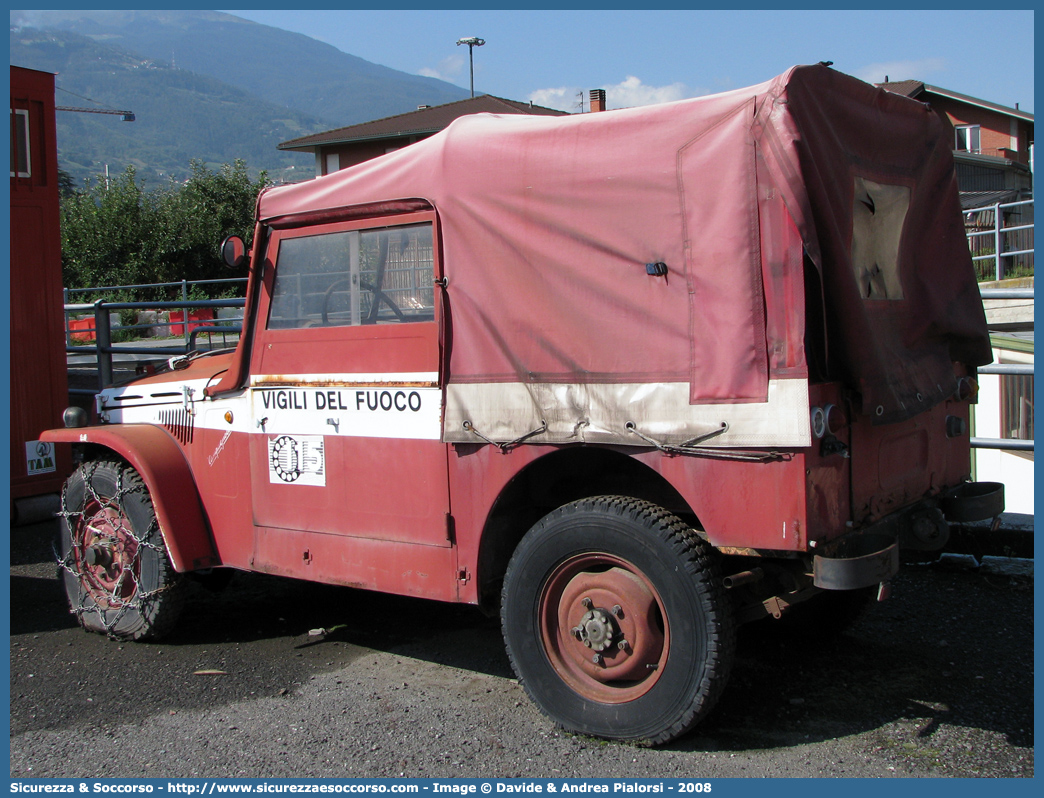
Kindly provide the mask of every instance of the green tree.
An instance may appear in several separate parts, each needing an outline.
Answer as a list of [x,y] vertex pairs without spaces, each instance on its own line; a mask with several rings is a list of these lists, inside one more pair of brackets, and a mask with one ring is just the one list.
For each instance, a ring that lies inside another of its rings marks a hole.
[[75,180],[70,173],[63,169],[58,169],[58,186],[60,196],[65,197],[70,196],[76,192],[76,187]]
[[190,177],[182,184],[172,184],[157,194],[155,210],[157,225],[154,231],[153,247],[160,281],[187,279],[220,279],[244,274],[231,275],[220,258],[219,245],[225,236],[235,234],[249,242],[252,236],[254,213],[258,193],[268,182],[263,172],[256,182],[251,180],[242,160],[213,171],[198,161],[192,161]]
[[144,262],[148,249],[147,240],[150,236],[150,201],[138,181],[133,167],[129,167],[123,174],[107,180],[87,181],[83,189],[61,199],[61,220],[63,279],[66,287],[78,288],[135,283],[148,272]]
[[[88,182],[83,189],[63,198],[61,207],[63,274],[66,287],[75,288],[202,280],[246,276],[228,272],[220,258],[219,245],[224,236],[237,233],[249,242],[252,234],[256,196],[269,183],[264,172],[252,181],[242,160],[213,171],[200,162],[192,161],[190,177],[183,183],[172,181],[157,190],[146,191],[133,167],[112,179]],[[138,292],[124,292],[122,299],[160,299],[157,295],[146,296]],[[208,294],[221,294],[221,286]]]

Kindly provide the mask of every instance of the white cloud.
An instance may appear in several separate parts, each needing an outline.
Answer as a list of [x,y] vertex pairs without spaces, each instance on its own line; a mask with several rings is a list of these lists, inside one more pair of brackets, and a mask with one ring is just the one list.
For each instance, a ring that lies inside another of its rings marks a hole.
[[853,72],[854,76],[869,83],[879,83],[884,82],[886,75],[891,82],[906,80],[924,80],[933,73],[937,73],[946,69],[946,61],[941,58],[927,58],[918,60],[896,61],[870,64]]
[[434,78],[446,81],[452,81],[462,73],[466,73],[467,62],[467,58],[459,54],[455,54],[446,58],[439,62],[437,68],[428,67],[424,67],[418,70],[418,74],[422,76]]
[[622,83],[603,87],[607,94],[607,107],[614,108],[633,107],[675,101],[694,96],[685,84],[678,82],[666,86],[658,87],[644,85],[638,77],[629,76]]
[[541,89],[530,93],[527,99],[537,105],[564,111],[579,112],[580,95],[584,92],[577,87],[560,87],[558,88]]
[[[679,82],[660,87],[645,85],[638,77],[629,76],[619,84],[601,86],[606,92],[606,102],[609,109],[633,107],[669,102],[695,96],[700,92],[692,92],[685,84]],[[586,110],[589,99],[589,93],[579,87],[569,86],[543,89],[531,92],[527,99],[536,104],[560,110],[576,112],[580,110],[580,93],[584,94],[584,106]]]

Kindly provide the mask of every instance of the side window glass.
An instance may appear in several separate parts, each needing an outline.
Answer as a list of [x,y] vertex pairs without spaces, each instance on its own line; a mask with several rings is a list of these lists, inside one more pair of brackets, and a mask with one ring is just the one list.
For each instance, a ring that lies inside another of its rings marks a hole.
[[281,239],[279,244],[268,329],[293,329],[310,327],[402,323],[434,320],[434,265],[432,227],[431,223],[366,230],[345,231]]

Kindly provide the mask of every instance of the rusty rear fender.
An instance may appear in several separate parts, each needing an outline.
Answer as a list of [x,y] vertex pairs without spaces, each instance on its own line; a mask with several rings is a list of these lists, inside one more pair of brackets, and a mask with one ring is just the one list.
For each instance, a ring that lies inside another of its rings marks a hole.
[[41,435],[42,440],[56,443],[87,444],[107,449],[124,459],[140,473],[150,492],[162,534],[175,570],[181,572],[213,567],[220,564],[192,472],[182,450],[173,437],[162,428],[147,423],[48,430]]

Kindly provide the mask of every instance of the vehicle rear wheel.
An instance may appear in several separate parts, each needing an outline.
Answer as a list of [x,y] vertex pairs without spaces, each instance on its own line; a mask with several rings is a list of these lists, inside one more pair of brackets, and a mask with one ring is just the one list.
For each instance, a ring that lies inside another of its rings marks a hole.
[[160,637],[174,625],[184,600],[184,581],[171,564],[147,487],[135,469],[115,461],[99,460],[82,464],[68,479],[63,490],[57,553],[60,573],[71,609],[84,629],[120,639],[141,640]]
[[648,502],[622,497],[597,497],[572,503],[552,512],[528,531],[509,564],[502,595],[502,623],[509,657],[522,685],[541,710],[566,729],[601,737],[660,744],[684,734],[710,712],[725,687],[736,643],[731,612],[710,547],[676,516]]

